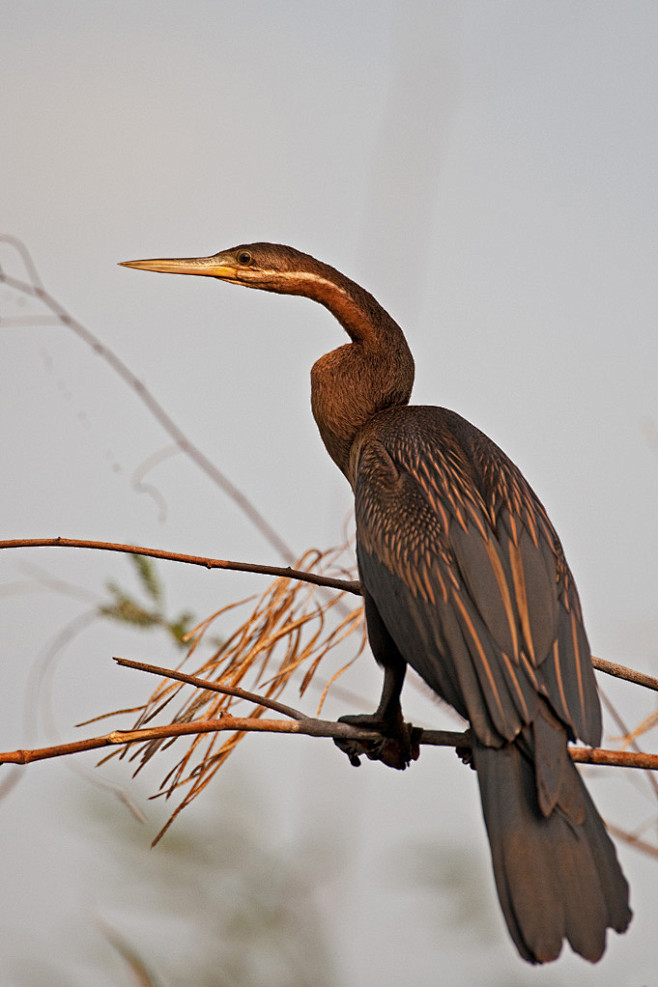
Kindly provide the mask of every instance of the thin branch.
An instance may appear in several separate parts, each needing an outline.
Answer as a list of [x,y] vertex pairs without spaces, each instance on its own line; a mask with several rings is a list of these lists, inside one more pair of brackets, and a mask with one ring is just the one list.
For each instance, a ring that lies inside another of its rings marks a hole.
[[607,821],[606,827],[611,835],[625,842],[636,849],[642,852],[658,858],[658,848],[644,840],[608,822]]
[[[224,713],[219,719],[188,722],[126,731],[116,730],[105,735],[71,743],[36,749],[0,753],[0,763],[27,764],[39,760],[69,755],[110,746],[123,746],[148,741],[226,731],[247,732],[286,733],[345,740],[374,741],[381,740],[381,735],[375,731],[362,730],[346,723],[306,717],[302,720],[268,720],[251,717],[237,717]],[[568,748],[573,760],[582,763],[658,770],[658,755],[615,751],[593,748]],[[417,742],[424,745],[448,747],[469,747],[469,734],[451,731],[421,730]]]
[[134,975],[134,982],[139,987],[156,987],[157,982],[145,962],[135,948],[120,934],[115,929],[102,919],[98,918],[95,922],[111,947],[124,959]]
[[224,713],[219,719],[194,721],[126,731],[117,730],[105,735],[75,742],[43,748],[0,753],[0,763],[28,764],[38,760],[69,755],[110,746],[122,746],[145,741],[227,731],[241,731],[275,733],[293,733],[316,737],[326,737],[367,741],[382,739],[377,732],[360,730],[348,724],[311,718],[300,720],[267,720],[251,717],[237,717]]
[[652,770],[658,770],[658,754],[654,754],[632,751],[616,751],[598,748],[574,747],[569,747],[569,752],[573,760],[578,763],[614,766]]
[[[11,234],[0,234],[0,241],[7,244],[15,249],[19,255],[30,278],[32,287],[43,289],[43,283],[38,272],[36,265],[29,250],[23,241],[18,237]],[[0,268],[0,274],[4,274]]]
[[[330,737],[334,739],[357,740],[366,742],[381,740],[379,732],[363,730],[346,723],[308,717],[299,711],[257,694],[233,687],[225,686],[174,670],[115,657],[118,664],[191,684],[196,687],[243,698],[291,717],[291,720],[267,720],[256,717],[236,717],[225,712],[218,718],[124,731],[118,730],[105,735],[71,743],[36,749],[0,753],[0,763],[27,764],[37,760],[59,757],[109,746],[122,746],[149,741],[227,731],[244,732],[292,733],[315,737]],[[632,751],[615,751],[596,748],[569,747],[569,752],[573,760],[580,763],[658,770],[658,755]],[[470,747],[470,736],[468,732],[420,730],[417,743],[430,746]]]
[[[610,700],[603,689],[599,689],[599,694],[603,705],[615,722],[620,730],[624,740],[629,737],[630,731],[614,705]],[[646,778],[655,795],[658,796],[658,781],[652,773],[647,771]],[[635,752],[640,753],[641,749],[636,739],[630,738],[630,746]]]
[[56,537],[49,538],[0,540],[0,549],[32,547],[53,547],[76,548],[110,551],[145,556],[201,566],[210,569],[221,569],[262,574],[276,577],[294,579],[320,586],[361,595],[360,584],[356,581],[344,580],[286,567],[273,566],[215,559],[165,551],[146,547],[89,540]]
[[306,719],[306,715],[300,711],[277,701],[237,687],[217,684],[196,676],[154,665],[121,658],[115,656],[113,660],[121,666],[147,672],[193,685],[198,688],[219,693],[253,702],[257,705],[271,710],[299,721]]
[[[188,683],[198,688],[207,689],[228,695],[246,699],[289,716],[300,722],[326,723],[331,721],[312,720],[299,711],[251,692],[207,681],[198,677],[161,667],[114,657],[117,663],[126,667],[149,672]],[[572,760],[582,763],[658,769],[658,755],[646,754],[640,751],[614,751],[598,748],[569,747]],[[470,748],[471,744],[469,732],[421,730],[420,743],[432,746],[453,746],[463,748]]]
[[[28,547],[54,547],[77,548],[125,553],[196,565],[211,569],[221,569],[255,573],[297,580],[362,596],[359,580],[344,580],[295,569],[289,566],[283,567],[216,559],[138,546],[89,540],[56,537],[53,538],[0,540],[0,550],[4,549]],[[597,670],[658,692],[658,678],[618,664],[591,655],[592,666]]]
[[252,503],[185,434],[169,415],[145,385],[113,351],[68,312],[61,303],[44,288],[29,250],[18,238],[8,235],[0,235],[0,242],[6,242],[15,248],[21,256],[31,280],[27,281],[7,275],[0,267],[0,281],[22,294],[38,299],[51,311],[61,324],[69,328],[101,357],[136,394],[153,416],[181,450],[226,494],[231,498],[282,558],[292,561],[294,553]]
[[593,667],[598,670],[610,675],[641,685],[650,689],[658,691],[658,678],[636,671],[625,666],[593,656],[591,658]]

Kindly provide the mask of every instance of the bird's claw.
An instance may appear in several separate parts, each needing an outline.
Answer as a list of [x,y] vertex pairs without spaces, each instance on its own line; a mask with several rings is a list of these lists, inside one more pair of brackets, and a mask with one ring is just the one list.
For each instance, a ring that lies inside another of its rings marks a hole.
[[370,714],[339,717],[339,722],[347,723],[353,726],[379,733],[380,737],[370,740],[343,738],[335,738],[334,742],[348,757],[352,765],[356,767],[360,766],[360,758],[364,756],[371,760],[380,761],[392,768],[403,770],[414,760],[418,759],[420,751],[419,741],[421,729],[401,721],[393,725]]
[[464,737],[465,743],[462,745],[457,745],[455,749],[456,754],[464,764],[475,770],[475,764],[474,764],[470,729],[465,731]]

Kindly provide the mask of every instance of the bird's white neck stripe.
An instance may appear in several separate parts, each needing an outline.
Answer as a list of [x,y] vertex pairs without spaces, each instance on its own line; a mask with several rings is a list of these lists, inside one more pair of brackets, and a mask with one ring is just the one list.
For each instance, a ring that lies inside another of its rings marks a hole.
[[319,285],[323,285],[329,287],[335,291],[347,296],[347,291],[336,283],[312,272],[298,271],[276,271],[272,270],[263,272],[264,273],[289,280],[298,281],[309,281]]

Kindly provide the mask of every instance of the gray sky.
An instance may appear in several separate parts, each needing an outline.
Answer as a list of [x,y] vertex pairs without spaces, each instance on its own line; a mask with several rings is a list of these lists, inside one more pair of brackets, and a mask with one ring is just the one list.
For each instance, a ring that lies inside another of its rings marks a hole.
[[[406,330],[418,367],[414,401],[451,406],[492,436],[515,459],[539,494],[560,533],[579,586],[593,652],[655,673],[658,666],[657,572],[658,430],[656,299],[658,133],[655,108],[658,8],[652,2],[386,2],[189,2],[184,5],[26,1],[2,5],[0,113],[3,135],[0,174],[2,228],[28,243],[47,288],[123,358],[191,437],[260,508],[294,550],[337,544],[350,509],[349,489],[322,449],[308,406],[308,368],[321,353],[343,342],[340,329],[322,309],[303,300],[243,292],[203,279],[157,277],[117,268],[116,261],[137,257],[206,254],[243,242],[265,239],[293,244],[331,263],[370,289]],[[485,840],[472,780],[444,753],[430,753],[401,778],[374,765],[353,773],[321,743],[284,748],[256,737],[236,755],[249,786],[266,792],[275,842],[303,840],[334,811],[347,818],[358,865],[318,893],[340,983],[435,983],[439,967],[455,985],[483,982],[556,985],[648,983],[657,969],[655,865],[622,846],[620,854],[633,886],[634,925],[594,970],[569,955],[545,971],[518,962],[497,917],[493,943],[452,927],[422,894],[382,876],[382,861],[407,839],[473,853],[495,914]],[[152,497],[135,491],[133,473],[169,440],[109,369],[65,329],[42,327],[1,330],[0,388],[3,483],[0,492],[4,537],[62,535],[134,542],[229,558],[281,562],[228,501],[182,456],[170,457],[149,474],[168,505],[164,522]],[[0,914],[0,978],[9,984],[22,950],[82,964],[61,930],[85,925],[84,901],[103,909],[103,892],[83,875],[67,805],[76,784],[64,766],[38,765],[0,808],[5,836],[0,851],[4,894]],[[51,592],[8,592],[35,576],[28,563],[98,593],[108,577],[130,581],[126,560],[44,551],[1,555],[5,648],[0,738],[4,750],[26,742],[21,711],[30,665],[86,604]],[[171,661],[165,645],[104,626],[89,631],[68,648],[52,689],[58,729],[67,738],[78,720],[135,699],[135,680],[110,668],[112,653]],[[163,567],[172,606],[191,606],[201,615],[262,583]],[[594,796],[606,818],[631,828],[655,812],[642,779],[590,772]],[[365,656],[347,684],[375,704],[379,677]],[[608,689],[633,723],[653,707],[630,687]],[[411,688],[405,713],[426,723],[445,718]],[[4,315],[28,314],[6,290],[0,289]],[[11,252],[2,247],[0,263],[13,270]]]

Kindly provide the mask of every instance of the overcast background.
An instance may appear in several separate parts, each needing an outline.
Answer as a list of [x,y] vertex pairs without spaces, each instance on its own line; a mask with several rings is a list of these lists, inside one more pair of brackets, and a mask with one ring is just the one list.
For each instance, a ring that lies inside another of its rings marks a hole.
[[[350,509],[350,489],[324,452],[309,411],[308,371],[316,357],[345,340],[328,312],[304,300],[243,291],[205,279],[162,277],[118,268],[117,261],[141,257],[209,254],[244,241],[288,242],[327,261],[370,289],[406,330],[418,366],[414,401],[452,407],[489,433],[518,463],[549,510],[576,575],[594,653],[655,673],[658,669],[658,426],[656,302],[658,6],[648,2],[317,2],[58,2],[0,3],[0,227],[28,244],[47,289],[124,360],[179,424],[261,510],[294,552],[339,544]],[[620,844],[636,917],[627,936],[612,936],[603,962],[592,968],[569,953],[547,969],[532,969],[517,958],[498,913],[474,779],[449,751],[429,751],[403,776],[369,764],[356,771],[325,742],[251,737],[179,826],[211,856],[228,824],[254,839],[243,855],[270,852],[273,874],[288,873],[305,918],[288,935],[323,971],[326,984],[644,985],[656,983],[658,862]],[[41,310],[0,285],[0,347],[2,537],[64,536],[135,542],[185,552],[277,564],[283,561],[228,500],[182,455],[165,458],[147,476],[159,497],[137,492],[134,473],[171,442],[124,383],[67,329],[36,324]],[[215,957],[215,983],[232,983],[221,970],[224,929],[210,921],[214,863],[200,868],[205,894],[168,889],[154,905],[152,872],[171,850],[148,848],[167,808],[146,801],[160,777],[133,784],[119,765],[95,773],[127,790],[148,817],[134,832],[117,797],[60,762],[31,766],[0,805],[0,979],[3,983],[130,984],[132,975],[104,939],[103,920],[129,939],[165,985],[200,982],[190,955]],[[26,726],[24,705],[32,670],[114,579],[131,588],[135,579],[125,558],[55,550],[21,550],[0,554],[3,637],[0,748],[76,735],[75,722],[143,699],[152,685],[112,666],[113,653],[169,664],[176,659],[164,635],[137,636],[108,623],[90,625],[62,650],[51,691],[56,725],[47,731]],[[170,606],[203,616],[230,600],[264,588],[263,577],[229,576],[161,564]],[[655,838],[656,806],[644,777],[600,770],[588,774],[596,801],[609,821]],[[380,677],[366,654],[343,683],[374,707]],[[604,685],[630,724],[655,708],[633,687]],[[415,721],[439,725],[451,722],[410,683],[404,712]],[[4,245],[0,260],[7,273],[23,274],[13,251]],[[278,983],[268,967],[244,983]],[[349,711],[337,698],[328,713]]]

